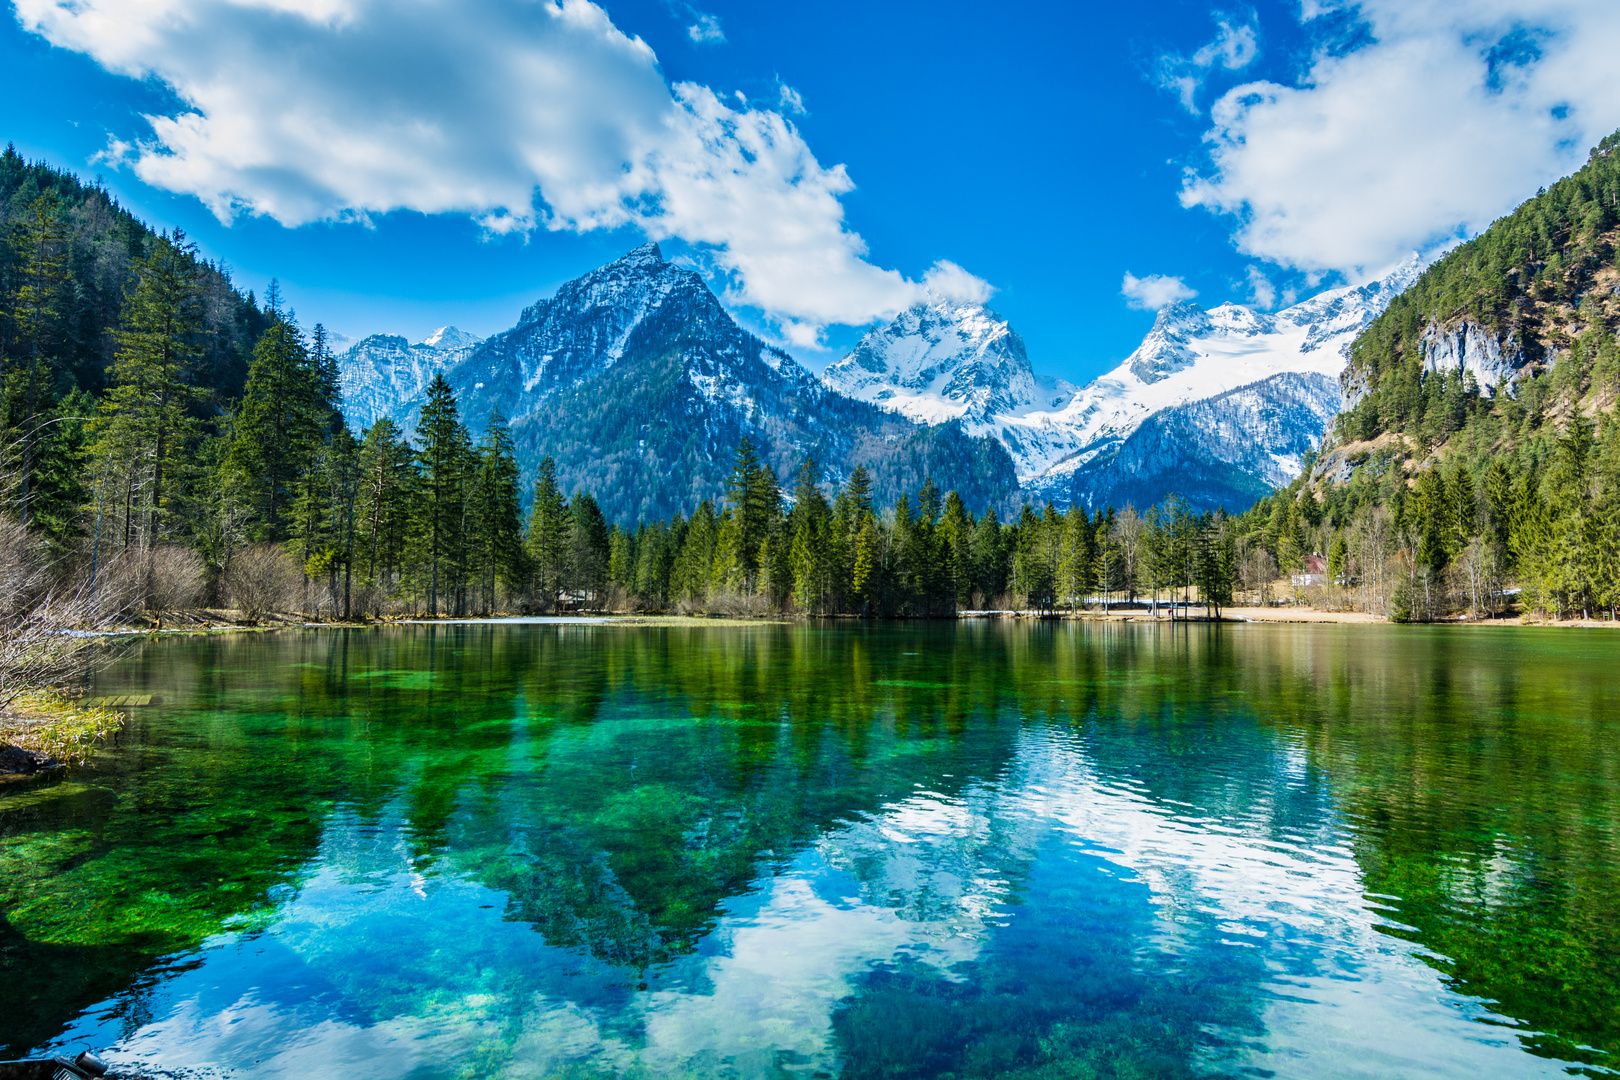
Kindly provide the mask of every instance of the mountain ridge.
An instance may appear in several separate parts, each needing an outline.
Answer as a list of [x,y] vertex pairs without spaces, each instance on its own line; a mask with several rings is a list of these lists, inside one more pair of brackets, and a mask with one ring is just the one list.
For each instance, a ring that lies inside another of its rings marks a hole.
[[[745,435],[756,441],[763,459],[785,480],[812,456],[828,482],[841,482],[858,463],[873,473],[875,497],[891,500],[930,477],[976,504],[1007,509],[1018,486],[1011,461],[998,443],[967,434],[958,422],[922,426],[832,390],[785,352],[767,344],[735,323],[698,273],[667,261],[653,242],[573,280],[524,309],[516,325],[483,341],[443,370],[469,427],[477,432],[497,413],[508,420],[527,486],[542,457],[553,457],[565,488],[590,490],[611,520],[627,522],[690,512],[700,499],[720,499],[734,449]],[[408,425],[415,398],[398,402],[394,418]]]
[[[887,326],[868,333],[849,354],[829,367],[822,380],[911,417],[959,417],[970,434],[995,436],[1013,457],[1024,491],[1062,506],[1119,488],[1125,476],[1137,474],[1127,444],[1134,432],[1152,416],[1247,389],[1251,396],[1273,386],[1283,395],[1277,405],[1302,431],[1267,423],[1257,432],[1268,441],[1263,454],[1234,456],[1210,444],[1202,460],[1246,473],[1198,491],[1178,491],[1199,507],[1212,508],[1227,493],[1242,491],[1248,500],[1293,477],[1277,470],[1277,455],[1293,457],[1315,445],[1338,406],[1337,382],[1350,341],[1416,277],[1422,263],[1415,255],[1379,281],[1329,290],[1277,312],[1263,312],[1228,302],[1205,310],[1185,301],[1164,306],[1138,348],[1111,371],[1080,387],[1034,374],[1021,340],[1003,318],[981,305],[919,304]],[[1270,381],[1284,374],[1312,375],[1303,399],[1300,381]],[[966,391],[955,375],[966,368],[975,376]],[[1093,474],[1124,469],[1115,479]],[[1010,343],[1001,349],[986,347],[996,340]]]

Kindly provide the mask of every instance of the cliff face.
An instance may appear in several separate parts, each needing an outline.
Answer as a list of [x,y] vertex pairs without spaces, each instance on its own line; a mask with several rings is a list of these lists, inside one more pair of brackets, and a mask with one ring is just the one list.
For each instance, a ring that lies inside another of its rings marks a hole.
[[1525,372],[1528,360],[1525,350],[1516,333],[1511,331],[1504,336],[1471,320],[1466,319],[1445,328],[1431,322],[1423,334],[1424,370],[1430,373],[1464,372],[1473,375],[1484,395],[1491,396],[1499,383],[1511,384]]
[[[1436,407],[1439,399],[1475,402],[1496,397],[1499,386],[1515,397],[1535,378],[1572,360],[1574,372],[1558,392],[1580,404],[1620,324],[1620,268],[1614,263],[1620,234],[1620,139],[1620,132],[1598,144],[1581,170],[1533,196],[1471,241],[1461,244],[1431,266],[1355,340],[1342,382],[1346,402],[1334,435],[1338,442],[1371,442],[1387,434],[1409,440],[1421,459],[1456,432],[1464,406]],[[1594,399],[1578,406],[1589,412],[1601,404]]]

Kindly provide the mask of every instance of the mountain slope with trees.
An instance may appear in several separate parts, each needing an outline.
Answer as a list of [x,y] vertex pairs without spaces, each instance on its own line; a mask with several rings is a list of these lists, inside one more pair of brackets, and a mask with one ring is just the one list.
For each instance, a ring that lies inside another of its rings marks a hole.
[[[1011,460],[996,440],[967,434],[959,423],[923,426],[830,389],[788,355],[737,326],[698,273],[666,261],[656,244],[648,243],[569,283],[522,312],[518,325],[480,344],[444,374],[474,428],[496,411],[509,418],[525,484],[533,482],[540,460],[551,457],[563,488],[590,490],[608,519],[621,524],[691,512],[699,500],[721,497],[730,450],[746,435],[778,475],[789,475],[809,455],[822,464],[828,480],[842,481],[858,464],[868,467],[878,497],[890,502],[931,475],[977,505],[1014,506],[1018,484]],[[391,418],[405,427],[419,401],[403,400]]]
[[1617,132],[1592,149],[1585,167],[1541,192],[1433,265],[1356,340],[1343,381],[1348,406],[1308,475],[1253,508],[1245,524],[1287,570],[1314,549],[1328,554],[1328,576],[1374,611],[1426,619],[1457,610],[1499,611],[1506,591],[1517,587],[1527,608],[1559,616],[1613,615],[1620,602],[1620,351],[1620,264],[1620,139]]

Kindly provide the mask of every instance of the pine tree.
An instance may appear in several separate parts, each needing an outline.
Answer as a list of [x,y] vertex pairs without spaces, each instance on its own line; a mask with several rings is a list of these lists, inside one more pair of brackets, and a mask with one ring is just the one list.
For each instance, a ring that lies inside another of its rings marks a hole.
[[699,605],[708,599],[717,543],[718,524],[711,503],[705,498],[698,504],[689,523],[673,569],[671,591],[675,599]]
[[805,612],[818,613],[826,611],[832,598],[831,555],[832,512],[818,482],[819,470],[813,457],[806,459],[800,471],[795,491],[794,505],[786,525],[791,538],[789,558],[792,574],[792,592],[796,605]]
[[40,455],[57,397],[56,379],[65,342],[62,293],[68,282],[68,233],[56,195],[49,190],[33,199],[14,228],[10,240],[18,278],[5,312],[15,332],[14,348],[3,369],[4,416],[0,428],[7,436],[5,471],[20,520],[27,526],[34,515],[35,487],[41,466]]
[[[195,247],[178,232],[159,238],[135,265],[135,281],[125,305],[122,325],[113,335],[116,344],[111,386],[102,402],[94,425],[95,453],[103,462],[102,473],[129,470],[125,491],[141,491],[145,506],[144,544],[159,544],[170,530],[170,480],[190,463],[199,427],[192,414],[205,395],[188,380],[202,353],[199,339],[203,329],[202,292]],[[138,508],[129,506],[123,546],[132,544]]]
[[939,537],[946,587],[953,607],[961,607],[970,603],[973,575],[972,541],[973,521],[958,493],[954,489],[947,494],[939,529]]
[[610,552],[610,532],[604,516],[594,498],[588,492],[578,492],[571,501],[571,528],[569,536],[569,569],[573,585],[589,603],[601,608],[605,596]]
[[745,435],[740,442],[735,455],[732,471],[727,483],[727,495],[735,524],[722,545],[722,557],[727,564],[717,567],[728,587],[744,593],[759,592],[759,573],[761,565],[761,550],[780,511],[781,496],[775,473],[759,459],[751,439]]
[[441,372],[429,384],[418,427],[418,461],[421,472],[421,497],[417,512],[418,560],[427,584],[429,614],[438,615],[440,598],[453,597],[464,583],[467,552],[464,513],[465,493],[471,456],[469,436],[460,421],[454,394]]
[[567,564],[568,540],[571,523],[569,508],[557,481],[555,461],[548,455],[540,462],[535,483],[527,543],[535,584],[542,601],[542,608],[560,613],[562,601],[561,592]]
[[[330,511],[331,531],[335,541],[342,572],[342,594],[341,608],[344,619],[352,617],[352,574],[355,555],[356,519],[361,483],[361,448],[345,424],[335,432],[327,450],[332,502]],[[334,595],[338,592],[335,576],[331,584]]]
[[869,614],[874,600],[879,592],[879,565],[881,557],[881,542],[877,519],[869,509],[860,517],[860,524],[856,534],[851,587],[851,598],[862,614]]
[[514,444],[505,418],[497,409],[492,415],[479,445],[476,471],[471,488],[472,550],[482,594],[482,610],[487,614],[495,608],[497,584],[505,584],[510,592],[521,584],[525,570],[519,473]]
[[248,535],[256,541],[278,542],[288,537],[288,520],[299,481],[313,464],[317,450],[322,445],[331,406],[322,396],[301,332],[293,324],[277,319],[268,327],[255,347],[244,397],[234,425],[234,435],[227,460],[228,480],[238,492],[249,520]]
[[413,453],[396,424],[388,417],[377,420],[367,432],[359,456],[359,489],[357,509],[365,571],[363,580],[368,589],[388,586],[398,574],[408,533],[412,489],[416,478]]

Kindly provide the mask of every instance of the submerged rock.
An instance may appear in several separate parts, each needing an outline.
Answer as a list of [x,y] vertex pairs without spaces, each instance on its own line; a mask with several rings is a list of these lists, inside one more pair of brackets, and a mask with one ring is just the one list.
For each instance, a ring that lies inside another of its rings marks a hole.
[[9,744],[0,744],[0,775],[30,774],[61,767],[63,763],[48,754],[28,750]]

